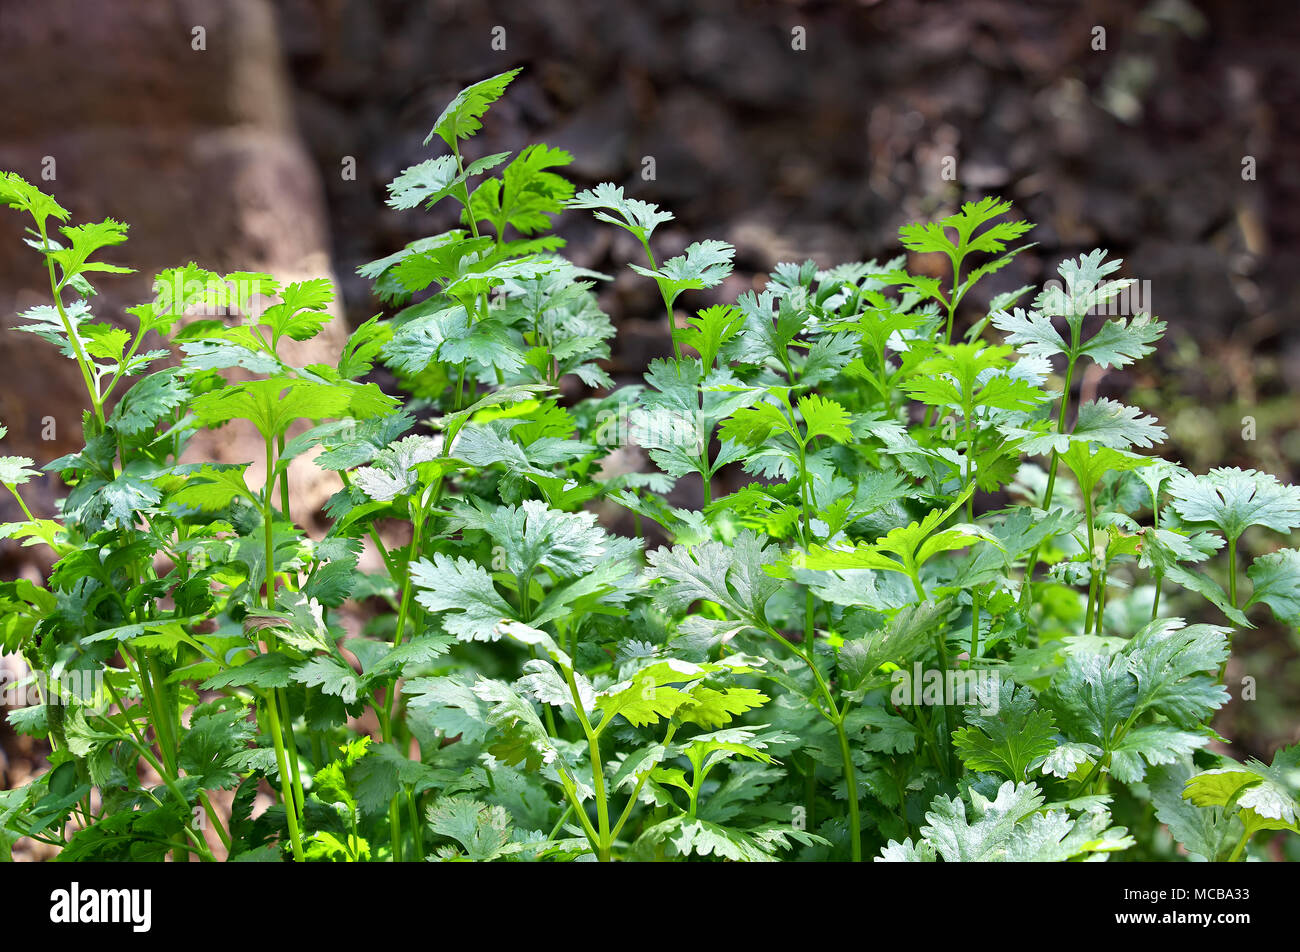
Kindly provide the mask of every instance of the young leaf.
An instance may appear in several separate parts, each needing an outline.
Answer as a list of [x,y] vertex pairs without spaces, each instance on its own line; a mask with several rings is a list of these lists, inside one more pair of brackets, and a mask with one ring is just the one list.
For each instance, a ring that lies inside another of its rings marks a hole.
[[964,714],[968,726],[953,732],[953,742],[963,762],[971,770],[994,771],[1016,782],[1024,781],[1030,767],[1037,759],[1050,753],[1056,745],[1056,728],[1051,712],[1039,709],[1032,692],[1026,687],[1017,688],[1011,681],[1002,681],[996,689],[1000,694],[994,714],[985,714],[982,709],[995,706],[985,692],[981,692]]
[[1300,487],[1283,485],[1270,474],[1233,467],[1219,467],[1202,476],[1176,474],[1170,479],[1169,491],[1175,511],[1187,522],[1213,526],[1221,530],[1230,542],[1235,542],[1249,526],[1260,525],[1278,532],[1289,532],[1300,525]]
[[506,88],[522,69],[515,68],[469,86],[461,90],[445,108],[423,143],[427,146],[435,135],[443,139],[449,148],[457,149],[457,140],[472,137],[482,126],[480,120],[491,105],[502,96]]

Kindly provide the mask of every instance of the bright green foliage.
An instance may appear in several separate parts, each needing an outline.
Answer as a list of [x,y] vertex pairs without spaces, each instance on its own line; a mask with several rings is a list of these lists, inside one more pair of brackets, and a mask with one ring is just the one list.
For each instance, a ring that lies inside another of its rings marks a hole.
[[[391,209],[451,211],[459,223],[360,268],[387,309],[354,330],[335,361],[295,367],[284,342],[314,339],[329,323],[335,290],[323,278],[284,285],[269,274],[208,272],[192,262],[163,272],[126,327],[96,316],[91,278],[113,278],[127,229],[115,220],[75,225],[55,200],[11,173],[0,174],[0,203],[27,216],[51,298],[25,311],[17,328],[76,363],[85,385],[84,447],[52,462],[0,456],[0,481],[23,513],[0,537],[54,554],[48,579],[0,582],[0,647],[35,671],[92,674],[93,689],[9,711],[12,728],[50,744],[49,769],[20,789],[0,793],[0,854],[24,836],[52,844],[65,860],[529,861],[694,860],[1055,861],[1171,857],[1168,832],[1195,859],[1267,858],[1265,839],[1298,831],[1297,747],[1245,764],[1209,753],[1233,628],[1185,623],[1203,599],[1216,622],[1300,624],[1300,554],[1283,546],[1249,564],[1250,598],[1238,597],[1237,547],[1251,526],[1286,534],[1300,526],[1300,491],[1257,472],[1222,468],[1200,477],[1149,454],[1166,435],[1154,416],[1106,397],[1075,406],[1072,383],[1087,364],[1121,368],[1149,354],[1165,326],[1147,313],[1117,313],[1130,283],[1102,250],[1063,262],[1041,292],[1023,286],[972,309],[970,290],[1012,262],[1031,226],[992,196],[899,232],[903,249],[939,257],[941,278],[890,262],[779,264],[762,287],[719,302],[737,249],[706,238],[661,261],[655,235],[673,215],[609,182],[578,192],[564,174],[574,157],[540,142],[509,153],[463,156],[518,69],[463,89],[436,120],[424,155],[389,185]],[[633,235],[642,249],[630,270],[658,287],[665,352],[636,384],[616,386],[600,274],[567,261],[553,225],[580,209]],[[262,451],[232,463],[193,459],[191,436],[226,427],[258,432]],[[321,514],[299,511],[289,493],[289,470],[338,481]],[[35,513],[23,493],[46,478],[67,488],[59,507]],[[253,817],[254,799],[269,788],[279,802]],[[200,814],[219,837],[218,849],[194,831]],[[217,790],[233,792],[229,814],[212,803]]]

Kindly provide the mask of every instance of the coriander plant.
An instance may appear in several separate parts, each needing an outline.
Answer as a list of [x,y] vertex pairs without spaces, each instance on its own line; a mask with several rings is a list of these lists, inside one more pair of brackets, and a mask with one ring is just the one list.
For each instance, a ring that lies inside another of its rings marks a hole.
[[[21,837],[53,845],[61,861],[997,860],[1264,858],[1267,839],[1300,828],[1300,747],[1243,763],[1210,749],[1235,631],[1268,617],[1300,627],[1300,550],[1283,547],[1300,523],[1300,490],[1263,473],[1223,467],[1201,476],[1151,454],[1166,434],[1154,417],[1109,398],[1078,402],[1073,385],[1088,366],[1123,368],[1151,354],[1166,325],[1147,313],[1100,317],[1129,284],[1101,249],[1061,263],[1051,282],[995,296],[963,333],[957,318],[975,286],[1013,261],[1032,226],[992,196],[899,232],[903,249],[945,261],[945,278],[908,271],[904,260],[778,266],[763,289],[682,313],[732,271],[733,247],[705,238],[668,257],[654,233],[674,216],[608,182],[579,192],[564,174],[570,154],[538,142],[515,154],[475,155],[472,140],[517,69],[461,90],[428,134],[436,152],[392,181],[388,205],[410,214],[450,206],[459,224],[360,268],[387,309],[354,330],[333,364],[292,365],[281,345],[314,338],[330,319],[331,284],[180,266],[157,275],[153,300],[128,310],[127,326],[95,315],[93,283],[129,270],[113,263],[128,227],[114,220],[74,225],[58,202],[11,172],[0,175],[0,202],[22,214],[50,294],[19,326],[76,363],[85,387],[84,449],[52,461],[0,458],[0,480],[23,513],[2,537],[53,552],[49,578],[0,583],[0,651],[20,656],[30,672],[9,723],[48,744],[48,769],[22,788],[0,792],[0,857]],[[641,384],[616,387],[604,366],[615,330],[594,289],[610,277],[567,261],[555,218],[586,212],[633,235],[644,257],[627,266],[658,286],[672,358],[651,361]],[[196,433],[227,428],[256,434],[261,456],[239,464],[181,461]],[[326,531],[311,534],[288,489],[291,466],[333,473]],[[54,511],[34,511],[22,487],[48,477],[67,487]],[[611,445],[644,447],[651,472],[608,466]],[[1242,566],[1246,531],[1274,548]],[[400,395],[368,381],[378,363],[393,373]],[[701,508],[677,506],[679,483]],[[254,815],[259,789],[276,805]]]

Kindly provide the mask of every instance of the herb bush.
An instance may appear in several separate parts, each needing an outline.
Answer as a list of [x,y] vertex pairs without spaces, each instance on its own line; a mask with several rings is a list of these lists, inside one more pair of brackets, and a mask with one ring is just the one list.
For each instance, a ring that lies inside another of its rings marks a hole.
[[[91,317],[92,279],[129,270],[99,259],[127,238],[116,220],[72,226],[58,202],[10,172],[0,178],[0,200],[29,216],[28,241],[48,270],[51,303],[28,310],[24,327],[77,363],[86,386],[85,448],[42,467],[69,487],[57,513],[32,513],[20,487],[41,475],[27,458],[0,459],[0,478],[26,514],[3,535],[57,554],[47,585],[3,582],[0,648],[26,660],[39,701],[8,713],[15,730],[49,740],[49,770],[23,788],[0,793],[0,854],[21,836],[60,846],[59,860],[506,860],[715,859],[890,860],[1244,859],[1296,824],[1299,747],[1247,764],[1208,752],[1234,631],[1259,604],[1293,627],[1300,621],[1300,550],[1280,547],[1243,567],[1236,547],[1250,526],[1285,535],[1300,525],[1300,491],[1260,472],[1223,468],[1199,476],[1145,452],[1165,436],[1155,418],[1107,398],[1077,405],[1070,386],[1087,364],[1120,369],[1150,354],[1165,325],[1152,316],[1090,317],[1128,285],[1102,250],[1060,264],[1058,281],[998,296],[963,336],[954,318],[973,286],[1014,259],[1031,224],[1008,219],[1009,203],[986,197],[937,222],[901,228],[903,248],[947,258],[948,279],[908,273],[903,261],[779,266],[764,288],[676,323],[676,308],[730,273],[733,247],[706,239],[660,261],[653,233],[673,216],[606,183],[578,194],[560,171],[572,157],[545,144],[470,160],[460,152],[515,71],[464,89],[429,134],[450,152],[408,168],[389,186],[394,209],[459,203],[462,224],[360,269],[394,313],[357,327],[334,365],[290,366],[280,345],[314,337],[329,319],[330,283],[179,267],[158,275],[155,300],[129,310],[135,331]],[[601,364],[615,331],[592,290],[604,276],[565,261],[552,220],[571,208],[635,235],[645,258],[628,266],[660,289],[674,358],[653,361],[641,385],[616,388]],[[290,464],[337,473],[325,536],[309,539],[290,510]],[[254,426],[266,458],[236,465],[178,461],[199,430]],[[653,472],[612,472],[603,463],[615,443],[645,447]],[[638,537],[616,535],[596,521],[595,506],[633,513]],[[364,379],[382,361],[410,395],[405,404]],[[703,487],[701,511],[667,501],[676,483]],[[721,471],[749,477],[736,492],[713,494]],[[571,375],[592,395],[564,402],[558,386]],[[1183,609],[1210,612],[1225,625],[1185,623]],[[379,554],[384,572],[359,570],[364,545]],[[277,802],[254,816],[259,788]],[[73,673],[91,690],[63,690]]]

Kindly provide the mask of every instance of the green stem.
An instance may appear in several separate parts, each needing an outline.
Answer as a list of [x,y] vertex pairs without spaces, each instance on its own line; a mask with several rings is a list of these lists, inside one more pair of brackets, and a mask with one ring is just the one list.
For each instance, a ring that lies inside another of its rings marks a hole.
[[403,862],[402,850],[401,817],[400,804],[401,790],[391,799],[389,808],[390,838],[393,862]]
[[846,795],[849,802],[851,849],[854,863],[861,860],[861,824],[858,803],[858,791],[856,772],[844,728],[845,712],[839,709],[829,686],[816,665],[812,651],[801,651],[769,624],[763,622],[758,626],[776,640],[792,654],[802,659],[812,673],[819,691],[827,703],[828,710],[816,705],[824,717],[835,727],[840,743]]
[[299,862],[306,861],[298,821],[297,810],[291,783],[291,777],[283,737],[282,727],[273,690],[264,694],[264,705],[268,718],[268,731],[272,737],[280,780],[282,801],[285,808],[292,850],[295,858]]
[[284,689],[277,689],[277,698],[280,709],[284,712],[283,724],[285,735],[286,752],[289,757],[290,773],[297,811],[300,817],[305,817],[305,797],[300,774],[299,755],[292,723],[293,717]]
[[[403,588],[395,630],[394,647],[400,646],[404,638],[407,619],[410,609],[413,587],[411,567],[419,553],[424,516],[423,510],[415,505],[412,520],[413,531],[404,570]],[[394,862],[401,862],[403,858],[400,800],[403,794],[400,790],[390,801],[389,812],[391,847]],[[383,743],[389,743],[393,739],[392,722],[396,708],[397,686],[398,679],[396,674],[386,686],[384,708],[381,712],[381,727]],[[412,819],[412,834],[419,838],[419,823]]]
[[18,491],[16,485],[5,483],[5,486],[17,501],[29,521],[33,522],[37,521]]
[[419,818],[419,811],[418,796],[412,791],[407,791],[406,798],[409,819],[415,844],[416,858],[424,857],[423,831]]
[[[665,306],[673,351],[675,361],[681,359],[681,354],[675,331],[675,319],[672,306],[672,302],[660,285],[661,297]],[[650,270],[658,271],[657,263],[649,244],[643,237],[641,241],[643,249],[646,254],[650,264]]]
[[1249,829],[1244,829],[1243,833],[1229,857],[1228,862],[1235,862],[1239,861],[1250,837],[1251,833]]
[[1229,594],[1230,602],[1233,608],[1238,608],[1237,587],[1237,563],[1236,552],[1237,538],[1230,538],[1228,541],[1228,556],[1230,573],[1229,576]]
[[[136,749],[139,754],[159,776],[168,790],[184,808],[188,815],[190,804],[180,790],[175,779],[168,770],[153,754],[132,726],[129,735],[122,733],[111,719],[102,713],[92,708],[88,711],[112,726],[122,740]],[[202,838],[197,836],[187,823],[182,826],[183,832],[192,845],[192,851],[205,861],[214,861],[210,848]],[[158,803],[147,790],[143,791]],[[118,697],[119,708],[122,702]]]
[[[411,567],[420,552],[421,538],[425,516],[424,511],[417,506],[412,520],[413,532],[404,570],[403,587],[396,624],[394,640],[394,647],[400,646],[403,641],[413,593],[413,583]],[[391,721],[395,711],[397,677],[394,677],[392,684],[388,687],[383,739],[385,743],[391,741]]]
[[[288,467],[286,466],[281,470],[279,484],[280,488],[282,513],[286,521],[291,522],[290,509],[290,497],[288,473]],[[285,434],[280,434],[277,438],[277,456],[282,457],[285,446]]]
[[558,834],[562,828],[564,823],[574,811],[574,806],[572,802],[568,802],[559,819],[552,829],[546,840],[547,843],[552,842]]
[[[1079,330],[1072,330],[1073,343],[1068,361],[1064,385],[1060,399],[1057,426],[1057,433],[1064,433],[1065,423],[1077,357]],[[1032,579],[1043,544],[1041,543],[1034,548],[1027,562],[1020,602],[1022,613],[1028,610]],[[1043,508],[1046,512],[1050,508],[1059,466],[1059,454],[1053,449],[1046,488],[1044,493]]]
[[264,539],[264,554],[265,558],[264,585],[265,607],[269,610],[274,609],[274,550],[273,527],[273,505],[272,498],[275,486],[274,471],[274,440],[268,435],[265,439],[266,465],[266,475],[263,499]]
[[855,863],[861,862],[862,857],[861,842],[861,827],[857,780],[847,736],[844,726],[844,718],[840,716],[835,725],[845,772],[846,791],[848,795],[848,801],[850,821],[850,835],[851,861]]
[[37,223],[42,242],[42,250],[45,257],[54,304],[75,355],[91,400],[93,412],[97,421],[102,425],[104,420],[102,404],[89,367],[89,360],[82,348],[79,336],[64,308],[61,299],[61,284],[57,279],[54,268],[54,263],[49,250],[49,242],[44,221],[38,219]]
[[[640,777],[622,813],[612,829],[610,836],[611,842],[617,839],[619,833],[630,817],[633,810],[639,799],[640,793],[654,767],[650,766]],[[677,727],[676,722],[671,722],[661,745],[667,750],[671,743]]]
[[609,813],[609,806],[605,787],[603,767],[599,746],[599,739],[591,727],[584,711],[572,669],[564,668],[580,723],[587,737],[590,754],[597,813],[599,844],[596,857],[602,862],[609,862],[612,840]]
[[1085,490],[1084,495],[1085,516],[1087,523],[1088,560],[1090,584],[1087,609],[1084,628],[1085,633],[1092,628],[1095,608],[1095,601],[1097,593],[1097,571],[1095,565],[1096,556],[1091,493]]

